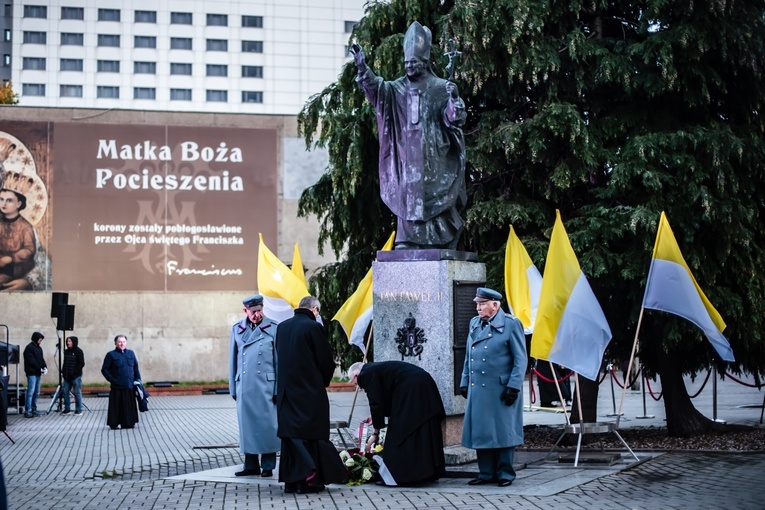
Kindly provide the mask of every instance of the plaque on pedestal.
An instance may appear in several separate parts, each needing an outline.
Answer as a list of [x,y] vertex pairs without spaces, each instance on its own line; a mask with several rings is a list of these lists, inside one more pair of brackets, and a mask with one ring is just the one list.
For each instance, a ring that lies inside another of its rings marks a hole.
[[447,414],[445,425],[445,444],[457,444],[460,440],[462,418],[465,408],[465,399],[459,395],[458,386],[464,360],[465,346],[470,319],[476,315],[474,299],[476,288],[484,285],[486,274],[484,264],[465,260],[410,260],[379,261],[373,262],[374,296],[374,323],[375,361],[397,360],[413,363],[430,373],[437,385]]

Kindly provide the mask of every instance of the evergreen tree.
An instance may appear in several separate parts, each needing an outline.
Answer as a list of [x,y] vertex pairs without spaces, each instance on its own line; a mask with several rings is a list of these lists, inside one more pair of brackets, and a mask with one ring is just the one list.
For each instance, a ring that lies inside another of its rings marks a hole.
[[[667,314],[646,311],[641,329],[641,358],[648,374],[661,376],[670,434],[683,436],[705,431],[713,424],[693,408],[680,376],[716,367],[761,376],[765,366],[763,319],[765,313],[763,200],[758,194],[765,181],[765,145],[761,112],[765,88],[765,0],[731,2],[666,0],[632,1],[394,0],[370,5],[351,38],[361,44],[375,73],[388,79],[403,75],[402,37],[414,19],[432,29],[434,44],[431,54],[436,71],[444,69],[447,58],[440,56],[451,38],[462,52],[455,78],[469,113],[464,131],[468,148],[468,201],[464,249],[478,252],[487,265],[489,285],[502,289],[502,262],[509,224],[513,224],[536,264],[542,270],[555,214],[559,208],[580,263],[602,305],[614,335],[608,356],[615,359],[629,358],[660,214],[665,211],[684,255],[699,284],[724,318],[737,362],[728,367],[718,359],[700,331],[686,321]],[[341,261],[321,269],[314,280],[328,310],[336,310],[368,269],[375,254],[396,223],[379,198],[375,115],[355,82],[355,65],[348,63],[335,83],[309,101],[299,119],[307,143],[329,148],[330,164],[325,175],[300,198],[300,214],[317,214],[322,220],[321,241],[328,240]],[[341,358],[349,354],[342,331],[334,330]]]

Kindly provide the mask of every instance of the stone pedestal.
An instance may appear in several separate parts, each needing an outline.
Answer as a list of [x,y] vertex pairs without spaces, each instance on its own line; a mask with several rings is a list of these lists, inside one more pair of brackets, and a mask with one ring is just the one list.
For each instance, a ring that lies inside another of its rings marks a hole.
[[465,400],[458,394],[459,378],[461,373],[469,320],[476,314],[473,299],[476,288],[484,285],[486,275],[484,263],[470,261],[472,253],[461,257],[460,252],[451,260],[442,260],[440,250],[430,250],[433,260],[422,260],[423,252],[379,252],[387,255],[386,260],[373,263],[374,297],[374,361],[406,361],[421,367],[432,375],[438,387],[447,415],[444,425],[445,445],[459,444],[461,438],[462,418],[465,408]]

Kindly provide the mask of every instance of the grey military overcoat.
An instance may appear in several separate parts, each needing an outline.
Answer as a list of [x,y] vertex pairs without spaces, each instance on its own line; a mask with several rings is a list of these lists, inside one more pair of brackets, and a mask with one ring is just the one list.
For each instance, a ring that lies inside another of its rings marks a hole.
[[265,316],[261,323],[253,329],[246,318],[232,326],[230,338],[229,369],[229,382],[231,395],[236,397],[236,404],[239,428],[240,448],[242,453],[251,454],[273,453],[281,450],[281,442],[277,435],[277,418],[276,405],[273,398],[276,393],[276,354],[274,343],[278,324]]
[[[480,318],[475,316],[471,321],[467,340],[465,361],[460,386],[468,386],[468,397],[464,419],[462,446],[475,449],[505,448],[523,444],[523,383],[527,362],[523,324],[516,318],[499,310],[486,326],[482,328]],[[520,393],[513,405],[507,406],[500,398],[506,387],[518,389]]]

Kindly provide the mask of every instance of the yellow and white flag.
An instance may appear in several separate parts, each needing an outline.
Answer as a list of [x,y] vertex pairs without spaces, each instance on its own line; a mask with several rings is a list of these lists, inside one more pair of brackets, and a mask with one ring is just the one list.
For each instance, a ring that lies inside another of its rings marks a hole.
[[612,336],[610,329],[602,310],[579,264],[561,220],[560,213],[556,209],[556,217],[544,271],[541,293],[535,328],[531,341],[530,356],[562,365],[593,381],[597,379],[604,352]]
[[298,243],[295,243],[291,271],[303,284],[307,289],[307,282],[305,276],[304,269]]
[[520,319],[524,327],[524,333],[529,334],[533,333],[539,302],[542,284],[542,276],[532,261],[527,251],[511,226],[506,248],[504,269],[506,298],[513,314]]
[[664,212],[662,212],[654,248],[642,305],[645,308],[669,312],[684,318],[699,327],[704,333],[722,359],[731,362],[735,361],[731,346],[722,333],[726,326],[721,316],[699,286],[684,259]]
[[[370,268],[365,276],[361,281],[354,292],[341,307],[332,319],[340,323],[348,338],[349,343],[357,346],[364,352],[364,334],[372,320],[373,314],[373,280],[372,269]],[[395,230],[389,238],[382,249],[382,251],[387,251],[392,249],[393,244],[395,237]]]
[[275,321],[280,322],[293,316],[294,310],[298,305],[301,299],[309,294],[306,284],[302,281],[282,262],[268,248],[264,242],[262,234],[259,234],[259,246],[257,276],[258,291],[264,297],[264,314]]

